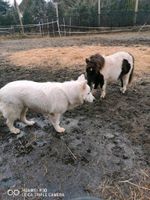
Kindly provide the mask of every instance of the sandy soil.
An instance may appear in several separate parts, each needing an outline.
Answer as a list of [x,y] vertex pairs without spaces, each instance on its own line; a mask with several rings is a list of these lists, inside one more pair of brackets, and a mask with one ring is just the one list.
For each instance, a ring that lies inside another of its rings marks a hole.
[[[34,119],[37,123],[32,127],[28,127],[20,122],[16,122],[16,126],[21,127],[21,134],[17,136],[11,135],[5,124],[5,120],[0,116],[0,199],[6,200],[13,198],[7,195],[8,188],[15,188],[22,192],[25,187],[29,189],[34,188],[38,189],[42,188],[46,188],[49,193],[62,192],[66,196],[62,198],[34,197],[28,197],[25,199],[61,199],[70,200],[74,197],[85,196],[94,196],[103,199],[117,200],[132,199],[148,200],[150,195],[150,170],[149,165],[150,161],[149,110],[150,41],[150,33],[123,33],[119,34],[113,34],[89,36],[61,38],[51,38],[12,40],[0,40],[0,87],[13,80],[24,79],[39,81],[63,81],[77,78],[78,75],[85,72],[85,58],[94,53],[110,54],[119,50],[123,50],[128,51],[134,55],[135,59],[135,66],[134,79],[126,94],[122,95],[119,91],[119,83],[113,83],[107,86],[107,98],[102,101],[99,97],[99,91],[97,91],[96,100],[93,104],[85,104],[71,111],[65,113],[62,119],[62,123],[67,130],[65,134],[61,136],[55,132],[53,128],[41,114],[33,113],[29,112],[28,117]],[[23,200],[22,193],[13,199]]]

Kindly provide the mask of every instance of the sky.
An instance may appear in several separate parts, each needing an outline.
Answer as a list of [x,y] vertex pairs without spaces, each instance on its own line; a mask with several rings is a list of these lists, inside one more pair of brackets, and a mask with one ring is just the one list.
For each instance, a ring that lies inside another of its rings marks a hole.
[[[14,0],[4,0],[8,2],[12,5],[14,2]],[[16,0],[18,4],[21,4],[19,3],[23,0]]]
[[[12,5],[14,2],[14,0],[4,0],[6,1],[10,4]],[[22,0],[16,0],[18,4],[20,4]]]

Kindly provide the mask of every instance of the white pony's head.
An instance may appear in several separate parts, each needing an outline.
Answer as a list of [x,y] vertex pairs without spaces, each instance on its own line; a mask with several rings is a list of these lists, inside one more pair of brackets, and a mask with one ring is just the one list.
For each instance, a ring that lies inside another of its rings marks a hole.
[[83,74],[79,76],[77,80],[79,83],[80,81],[80,85],[82,96],[84,101],[90,102],[94,102],[92,101],[96,98],[92,95],[90,87],[88,86],[87,81],[85,78],[84,74]]

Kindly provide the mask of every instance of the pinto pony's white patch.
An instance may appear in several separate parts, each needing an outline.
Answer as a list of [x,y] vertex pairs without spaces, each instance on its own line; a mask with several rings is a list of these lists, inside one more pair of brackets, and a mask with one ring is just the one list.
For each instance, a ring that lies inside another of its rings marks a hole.
[[111,81],[115,81],[119,79],[120,79],[121,83],[121,89],[122,93],[125,93],[128,83],[130,83],[132,78],[134,65],[134,59],[132,55],[126,52],[117,52],[117,53],[107,56],[102,56],[99,54],[92,55],[91,57],[85,60],[87,65],[86,69],[88,81],[88,83],[90,86],[94,85],[94,89],[97,89],[98,85],[100,85],[102,89],[101,96],[103,98],[105,97],[106,93],[106,88],[107,82]]
[[14,127],[14,121],[18,119],[30,126],[34,124],[34,121],[30,121],[26,119],[26,113],[28,109],[30,109],[48,115],[51,122],[57,132],[63,132],[66,130],[60,126],[60,119],[61,115],[69,109],[71,109],[79,105],[83,104],[84,101],[93,102],[94,98],[86,81],[84,75],[80,75],[76,81],[67,81],[63,83],[53,82],[48,82],[40,83],[26,80],[16,81],[9,83],[0,89],[0,110],[7,121],[6,122],[11,132],[16,134],[20,132],[20,130]]

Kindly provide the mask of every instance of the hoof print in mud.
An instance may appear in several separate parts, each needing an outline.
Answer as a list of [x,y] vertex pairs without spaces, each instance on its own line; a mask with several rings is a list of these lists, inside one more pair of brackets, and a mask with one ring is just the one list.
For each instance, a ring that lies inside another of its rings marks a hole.
[[70,165],[68,164],[72,165],[75,165],[76,164],[76,160],[72,157],[70,156],[72,155],[68,155],[64,156],[64,158],[62,160],[62,162],[66,165]]
[[63,133],[59,133],[55,131],[55,134],[53,131],[52,136],[58,139],[61,139],[66,133],[61,134]]
[[90,161],[86,156],[82,156],[80,159],[82,163],[83,162],[85,164],[89,163]]
[[15,152],[16,157],[18,157],[24,155],[29,154],[34,148],[33,144],[30,144],[30,142],[23,139],[23,140],[18,139],[18,141],[16,141],[15,146],[16,154]]

